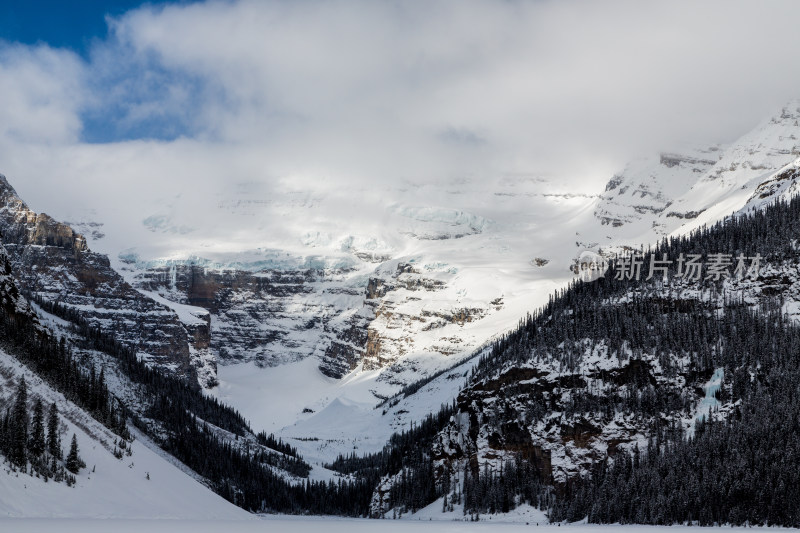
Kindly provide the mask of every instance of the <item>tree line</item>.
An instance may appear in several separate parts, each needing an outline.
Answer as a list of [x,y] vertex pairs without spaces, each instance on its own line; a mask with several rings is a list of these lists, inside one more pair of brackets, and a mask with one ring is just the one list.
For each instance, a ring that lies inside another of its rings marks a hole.
[[45,481],[66,482],[68,486],[76,483],[75,475],[86,466],[80,456],[76,435],[73,434],[68,455],[64,458],[62,449],[58,408],[55,402],[50,405],[47,416],[41,398],[36,398],[31,409],[28,399],[28,389],[25,379],[21,376],[13,402],[9,402],[0,421],[0,454],[6,457],[11,466],[41,478]]

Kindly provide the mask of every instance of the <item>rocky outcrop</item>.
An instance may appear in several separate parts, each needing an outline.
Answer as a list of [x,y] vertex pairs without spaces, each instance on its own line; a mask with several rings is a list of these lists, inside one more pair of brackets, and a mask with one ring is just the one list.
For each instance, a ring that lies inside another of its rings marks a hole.
[[26,205],[18,196],[7,180],[5,176],[0,175],[0,218],[0,228],[4,244],[25,246],[30,245],[51,246],[70,251],[76,254],[88,251],[86,241],[83,236],[74,232],[69,226],[59,223],[46,214],[39,214],[32,211]]
[[392,368],[398,372],[402,371],[402,362],[405,355],[416,352],[435,353],[446,357],[465,350],[466,346],[459,332],[464,325],[481,319],[502,307],[502,298],[497,298],[490,302],[474,302],[470,305],[452,301],[442,302],[437,300],[437,296],[448,288],[446,279],[451,275],[447,270],[424,272],[414,264],[399,261],[391,273],[371,278],[368,283],[366,304],[374,315],[368,326],[362,368],[369,370],[391,367],[386,379],[391,379]]
[[797,181],[800,176],[800,158],[785,167],[763,182],[756,187],[752,195],[748,201],[748,207],[754,207],[758,204],[762,204],[767,200],[773,200],[779,198],[786,200],[797,194],[799,189]]
[[363,314],[364,288],[349,286],[346,271],[306,269],[298,270],[267,269],[253,270],[230,267],[218,267],[186,262],[171,262],[141,271],[136,275],[136,287],[159,294],[173,302],[204,308],[210,313],[211,336],[207,344],[223,365],[251,361],[264,366],[271,366],[316,355],[321,359],[320,369],[327,375],[339,378],[354,368],[360,362],[366,341],[366,327],[369,317]]
[[502,461],[511,461],[518,453],[532,463],[545,479],[551,479],[558,485],[564,485],[571,477],[587,473],[594,463],[622,449],[629,449],[645,439],[647,424],[629,415],[576,412],[569,406],[575,391],[586,391],[591,386],[594,394],[602,395],[604,391],[638,391],[642,380],[657,382],[663,387],[673,387],[676,397],[686,393],[681,380],[666,380],[647,360],[603,361],[609,368],[597,369],[597,360],[588,357],[580,368],[570,373],[557,372],[546,363],[513,368],[493,378],[482,381],[462,391],[457,400],[459,413],[441,434],[432,452],[442,466],[455,472],[462,468],[464,461],[470,461],[483,468],[487,463],[498,467]]
[[370,341],[368,327],[370,321],[373,317],[371,313],[353,313],[345,321],[346,326],[334,332],[334,336],[326,348],[319,367],[323,374],[335,378],[340,378],[356,368],[370,349]]
[[716,159],[705,157],[701,157],[672,153],[661,153],[659,160],[660,164],[668,168],[671,168],[682,165],[687,165],[692,167],[692,171],[696,173],[701,172],[703,168],[709,168],[716,163]]
[[677,197],[689,190],[699,177],[715,165],[720,151],[716,146],[708,148],[687,150],[687,153],[662,153],[656,158],[643,159],[632,162],[620,173],[616,175],[608,182],[595,211],[595,215],[602,225],[617,227],[639,224],[643,220],[650,220],[644,227],[656,225],[658,217],[670,207]]
[[51,302],[58,302],[77,314],[91,326],[110,334],[122,344],[136,350],[152,363],[194,380],[194,372],[190,357],[190,338],[185,328],[173,311],[141,294],[128,284],[111,266],[107,257],[90,251],[83,236],[45,214],[35,213],[22,201],[5,178],[0,176],[0,228],[14,279],[20,290]]

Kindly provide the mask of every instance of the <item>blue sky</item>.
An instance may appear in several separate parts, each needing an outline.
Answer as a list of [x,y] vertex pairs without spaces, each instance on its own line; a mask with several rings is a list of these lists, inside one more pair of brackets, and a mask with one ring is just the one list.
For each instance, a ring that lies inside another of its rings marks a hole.
[[[73,52],[91,66],[93,51],[107,45],[110,37],[108,21],[143,6],[159,9],[169,5],[184,6],[194,2],[187,0],[145,2],[141,0],[34,0],[18,1],[0,1],[0,38],[8,44],[20,44],[32,46],[45,46]],[[140,120],[135,123],[118,121],[125,116],[125,108],[138,100],[159,98],[159,81],[152,81],[152,75],[158,70],[157,65],[152,65],[148,94],[143,92],[127,94],[124,102],[107,101],[100,105],[89,105],[79,111],[82,124],[81,139],[86,142],[110,142],[144,138],[161,139],[173,139],[187,133],[181,120],[165,120],[163,116],[156,116]],[[142,64],[135,62],[127,64],[123,56],[115,72],[95,79],[94,88],[102,92],[106,85],[136,79],[141,73]],[[166,72],[161,71],[159,78],[169,77]]]
[[86,54],[93,40],[97,38],[103,38],[107,35],[106,15],[117,16],[144,3],[138,0],[80,0],[76,1],[54,0],[7,0],[0,3],[0,35],[4,40],[29,44],[44,42],[54,47],[62,47],[71,49],[82,54]]
[[[679,5],[615,0],[604,6],[582,0],[558,2],[500,2],[480,0],[418,2],[238,0],[147,2],[127,0],[33,0],[0,2],[0,37],[7,42],[74,53],[79,102],[70,110],[81,125],[76,131],[81,142],[104,143],[141,139],[174,140],[183,137],[230,140],[253,135],[283,142],[297,128],[312,128],[291,143],[354,127],[372,142],[381,138],[381,144],[414,142],[439,146],[441,154],[515,146],[496,157],[517,159],[516,150],[557,142],[596,146],[599,151],[640,150],[643,137],[653,146],[682,140],[724,140],[726,130],[745,127],[795,93],[794,31],[775,28],[791,19],[798,4],[775,2],[763,8],[736,2]],[[641,132],[658,123],[661,134]],[[542,159],[555,151],[549,146],[538,154]],[[446,101],[434,102],[436,95],[447,95]],[[724,83],[733,75],[737,83]]]

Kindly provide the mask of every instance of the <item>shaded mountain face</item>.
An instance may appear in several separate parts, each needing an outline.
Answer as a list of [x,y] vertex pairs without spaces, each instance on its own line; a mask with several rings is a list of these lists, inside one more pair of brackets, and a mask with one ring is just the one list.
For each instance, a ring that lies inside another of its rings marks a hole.
[[5,247],[0,244],[0,305],[2,305],[3,310],[12,320],[29,321],[35,321],[35,315],[31,309],[27,301],[21,294],[12,274],[13,271],[11,261]]
[[0,232],[8,257],[11,275],[21,291],[48,302],[57,302],[78,315],[92,327],[107,333],[125,346],[134,349],[144,358],[157,365],[194,381],[196,373],[193,366],[192,351],[203,349],[203,334],[191,334],[188,329],[171,310],[136,291],[111,267],[107,257],[90,251],[83,236],[75,232],[67,225],[57,222],[47,215],[34,212],[20,199],[5,177],[0,178]]
[[[373,515],[414,510],[420,502],[408,495],[416,482],[447,502],[457,501],[469,513],[492,513],[521,501],[550,508],[553,519],[613,522],[669,523],[699,516],[702,523],[799,523],[793,505],[796,470],[785,479],[786,466],[797,459],[794,421],[800,409],[796,394],[798,321],[800,305],[800,255],[796,240],[800,230],[800,198],[745,210],[736,217],[683,238],[671,238],[643,260],[699,253],[708,264],[717,252],[761,258],[756,271],[737,276],[730,265],[728,276],[684,280],[673,264],[666,279],[614,279],[615,264],[609,275],[591,282],[575,284],[523,321],[517,330],[499,340],[476,361],[452,372],[469,378],[423,453],[405,452],[404,472],[396,469],[384,476],[373,497]],[[757,493],[774,490],[777,506],[751,505]],[[743,480],[742,472],[752,468],[760,473]],[[421,387],[422,394],[442,383]]]

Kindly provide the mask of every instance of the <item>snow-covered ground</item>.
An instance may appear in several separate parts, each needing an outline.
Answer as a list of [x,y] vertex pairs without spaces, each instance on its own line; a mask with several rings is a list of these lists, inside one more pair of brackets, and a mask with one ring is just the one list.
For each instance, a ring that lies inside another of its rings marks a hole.
[[[535,522],[519,523],[500,522],[493,520],[482,520],[478,522],[411,520],[357,520],[322,517],[275,517],[259,521],[183,520],[64,520],[30,519],[0,519],[0,530],[18,533],[36,533],[55,530],[61,533],[88,533],[113,531],[117,533],[217,533],[221,532],[240,533],[251,533],[269,531],[284,533],[308,533],[323,530],[329,533],[369,533],[375,531],[386,533],[409,533],[430,531],[440,533],[503,531],[509,533],[541,530],[562,533],[582,533],[622,531],[629,533],[655,533],[659,532],[686,533],[702,530],[718,531],[719,528],[703,528],[684,526],[554,525],[541,524],[537,526]],[[725,527],[724,531],[737,530],[766,530],[766,528],[733,528]]]
[[[246,520],[253,517],[218,496],[175,465],[176,461],[154,447],[150,448],[141,436],[130,443],[132,454],[118,459],[112,453],[115,436],[83,411],[51,388],[38,377],[8,354],[0,350],[0,396],[7,397],[15,393],[20,376],[25,376],[30,403],[40,396],[46,406],[56,401],[61,416],[63,445],[68,445],[73,433],[77,435],[80,454],[87,466],[77,474],[77,484],[72,487],[10,470],[5,460],[0,463],[0,517],[85,518],[132,518]],[[4,521],[0,522],[0,531],[47,531],[45,524],[55,525],[55,521]],[[79,522],[66,521],[71,525]]]

